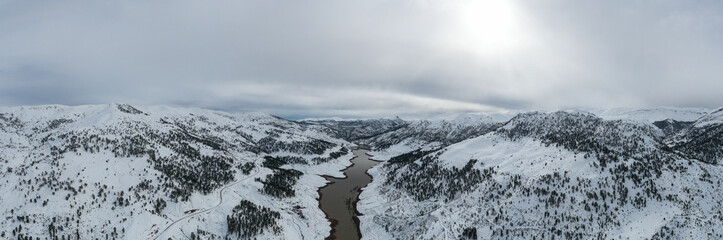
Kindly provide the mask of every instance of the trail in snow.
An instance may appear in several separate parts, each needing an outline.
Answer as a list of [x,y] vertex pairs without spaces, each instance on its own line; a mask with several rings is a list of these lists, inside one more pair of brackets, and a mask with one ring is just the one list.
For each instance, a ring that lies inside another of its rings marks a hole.
[[246,177],[235,182],[227,185],[222,188],[221,189],[218,194],[219,198],[219,202],[215,206],[203,210],[188,214],[174,221],[167,226],[159,233],[154,236],[152,234],[148,239],[156,240],[177,223],[179,222],[201,214],[207,213],[213,210],[223,204],[223,193],[229,188],[239,183],[246,181],[246,180],[256,176],[259,172],[258,167],[253,169],[256,171]]

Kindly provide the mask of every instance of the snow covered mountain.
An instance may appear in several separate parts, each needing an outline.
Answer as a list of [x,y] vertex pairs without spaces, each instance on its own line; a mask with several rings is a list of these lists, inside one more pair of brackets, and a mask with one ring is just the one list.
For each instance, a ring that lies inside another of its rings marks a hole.
[[490,114],[471,113],[408,121],[397,119],[291,121],[262,113],[229,113],[199,109],[111,104],[86,106],[39,106],[0,108],[0,211],[6,216],[0,220],[0,239],[324,239],[330,234],[330,223],[319,208],[318,189],[328,182],[319,175],[343,177],[341,170],[351,165],[351,148],[357,144],[370,145],[373,158],[386,161],[369,170],[374,179],[362,192],[357,207],[363,239],[723,239],[723,192],[720,188],[723,170],[723,110],[659,108]]
[[587,111],[607,120],[614,120],[625,119],[652,123],[657,121],[672,120],[686,122],[690,122],[695,121],[711,112],[711,109],[703,108],[686,108],[664,107],[654,107],[652,108],[620,108],[598,109],[591,109]]
[[349,142],[332,137],[317,128],[260,113],[234,114],[206,110],[163,107],[135,107],[123,104],[89,106],[45,106],[0,108],[0,180],[0,210],[6,217],[0,220],[0,239],[50,238],[55,239],[151,239],[186,238],[221,239],[228,237],[271,239],[319,239],[327,236],[330,228],[324,214],[318,207],[316,190],[327,182],[317,174],[342,176],[340,170],[350,164]]
[[362,192],[359,205],[362,235],[369,239],[663,239],[721,239],[723,235],[723,193],[720,189],[723,167],[710,160],[719,158],[721,135],[720,110],[699,119],[676,135],[667,137],[661,129],[639,119],[607,120],[590,113],[573,112],[521,113],[494,131],[438,149],[424,148],[394,157],[369,171],[375,180]]
[[387,132],[395,130],[405,125],[405,121],[397,117],[393,119],[368,119],[360,120],[356,119],[352,120],[338,119],[308,120],[303,120],[300,122],[323,126],[329,131],[328,134],[332,136],[350,141],[354,141],[368,138]]
[[427,120],[417,120],[411,121],[393,131],[389,131],[360,141],[372,147],[374,158],[380,160],[387,160],[392,157],[418,149],[434,149],[442,147],[470,138],[482,135],[499,127],[502,122],[509,120],[510,116],[499,114],[468,113],[442,118],[435,118]]
[[679,133],[667,140],[667,143],[675,149],[686,155],[690,158],[698,159],[702,161],[714,164],[723,163],[723,107],[699,119],[687,127],[678,132]]

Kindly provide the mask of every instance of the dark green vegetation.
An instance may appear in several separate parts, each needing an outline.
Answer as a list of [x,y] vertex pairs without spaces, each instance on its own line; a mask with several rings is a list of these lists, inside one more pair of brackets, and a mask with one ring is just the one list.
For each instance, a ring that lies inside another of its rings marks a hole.
[[303,174],[302,172],[292,169],[273,169],[274,173],[266,178],[266,180],[256,179],[264,185],[260,191],[265,194],[273,196],[279,198],[292,197],[296,195],[296,191],[292,188]]
[[[276,157],[270,156],[266,156],[261,166],[272,169],[273,173],[264,180],[257,178],[256,181],[263,183],[264,187],[260,191],[265,194],[280,198],[292,197],[296,195],[296,191],[292,188],[303,174],[302,172],[292,169],[285,169],[280,167],[289,164],[309,164],[307,160],[304,158],[296,156],[280,156]],[[317,157],[312,158],[313,165],[327,162],[346,155],[350,152],[347,148],[343,147],[338,151],[330,153],[330,156],[325,158]]]
[[276,233],[280,233],[281,229],[276,222],[282,216],[277,212],[265,207],[261,207],[247,200],[241,200],[239,204],[233,208],[232,213],[226,217],[228,229],[228,234],[237,238],[245,239],[249,239],[265,231],[272,231]]
[[[0,113],[0,131],[26,145],[21,145],[17,142],[3,143],[4,150],[22,152],[27,161],[3,168],[1,174],[7,176],[17,176],[18,182],[9,188],[18,190],[21,197],[25,196],[26,204],[9,207],[9,218],[3,222],[15,228],[13,232],[5,231],[1,238],[47,238],[47,234],[39,235],[17,225],[22,221],[24,226],[42,225],[44,229],[52,229],[51,239],[82,239],[96,237],[104,239],[123,239],[125,235],[122,227],[114,231],[113,226],[125,226],[133,217],[146,212],[165,217],[166,207],[174,202],[187,202],[192,194],[210,194],[236,180],[237,174],[252,174],[256,168],[271,168],[274,173],[266,178],[261,192],[279,198],[294,196],[293,186],[302,174],[298,171],[278,168],[284,164],[318,164],[346,155],[348,150],[324,139],[333,139],[322,135],[320,139],[303,135],[308,130],[306,125],[264,115],[233,115],[216,112],[183,113],[172,110],[170,114],[145,112],[126,104],[116,104],[106,107],[90,107],[88,111],[55,106],[31,108],[27,111],[42,117],[29,120],[17,116],[11,113]],[[26,216],[23,211],[35,207],[60,206],[69,210],[62,216],[40,215]],[[271,161],[255,163],[262,156],[273,155],[279,152],[304,155],[308,158],[283,159],[274,166]],[[97,223],[88,219],[96,209],[108,209],[118,213],[119,218]],[[140,181],[129,186],[107,185],[106,179],[129,174]],[[222,238],[200,229],[193,235],[204,238]],[[0,156],[0,163],[7,164],[6,156]],[[76,165],[82,161],[80,170],[68,166]],[[99,171],[107,175],[93,176]],[[46,117],[44,111],[49,111],[51,117]],[[281,142],[277,139],[295,139]],[[63,117],[53,117],[56,112]],[[323,156],[330,151],[331,157]],[[49,192],[48,196],[37,194]],[[123,169],[111,169],[115,166]]]
[[689,121],[679,121],[670,119],[666,119],[668,120],[656,121],[652,124],[659,128],[664,132],[666,136],[670,136],[675,134],[684,129],[692,125],[695,122]]
[[261,139],[257,142],[260,150],[267,153],[284,151],[302,154],[314,154],[319,155],[323,154],[326,150],[335,146],[335,144],[322,140],[316,139],[312,139],[308,141],[295,141],[289,142],[279,141],[275,139],[273,135]]
[[378,119],[356,120],[348,120],[340,121],[328,120],[306,121],[304,123],[322,125],[327,127],[329,135],[352,142],[373,137],[384,133],[394,131],[406,125],[405,121],[396,117],[395,119]]
[[474,122],[456,123],[447,121],[443,121],[438,123],[424,120],[420,121],[415,121],[404,125],[393,131],[386,132],[363,140],[363,142],[373,147],[373,150],[379,150],[386,149],[394,145],[407,141],[416,142],[424,144],[430,144],[435,143],[439,146],[446,146],[493,131],[501,125],[500,123],[480,122]]
[[[522,175],[498,172],[494,167],[486,168],[474,159],[470,159],[463,168],[444,167],[438,158],[447,150],[415,151],[392,158],[384,165],[386,185],[410,195],[417,201],[436,200],[452,201],[462,194],[475,191],[478,202],[469,207],[482,207],[484,211],[466,216],[487,222],[484,228],[490,227],[493,239],[500,238],[584,239],[593,238],[603,239],[607,237],[605,229],[621,228],[625,220],[620,218],[621,209],[644,209],[652,200],[682,207],[683,211],[696,211],[690,207],[708,198],[701,189],[684,188],[682,195],[676,183],[660,184],[659,179],[665,174],[680,176],[699,168],[665,144],[666,136],[653,126],[620,120],[604,120],[593,115],[567,112],[543,113],[534,112],[519,115],[491,134],[513,142],[528,139],[538,140],[545,147],[560,147],[584,158],[587,164],[598,171],[595,178],[573,176],[567,171],[554,172],[525,179]],[[674,147],[703,161],[719,158],[717,151],[710,151],[709,148],[721,149],[721,126],[712,126],[707,128],[685,128],[679,132],[702,140],[699,144]],[[380,220],[390,232],[407,232],[410,227],[406,221],[390,222]],[[685,222],[671,221],[655,235],[655,239],[666,239],[675,235],[664,229],[672,229]],[[703,169],[703,174],[692,180],[707,184],[721,184]],[[476,238],[477,227],[461,228],[462,238]],[[527,216],[541,216],[533,221],[521,221]],[[511,199],[524,203],[524,207],[516,206]],[[723,232],[713,231],[710,236],[722,236]],[[400,238],[412,237],[400,234]]]
[[[666,142],[674,147],[672,148],[681,152],[691,158],[698,159],[705,162],[718,165],[723,158],[723,122],[714,122],[708,123],[704,122],[700,124],[696,123],[682,130],[670,140]],[[719,115],[723,115],[723,108],[722,108],[710,114],[714,116]]]
[[475,160],[470,160],[461,170],[455,167],[449,168],[441,167],[436,160],[440,153],[428,154],[434,151],[415,151],[409,153],[394,157],[389,160],[387,165],[388,171],[387,178],[385,184],[392,185],[398,189],[402,189],[408,194],[412,195],[416,201],[426,200],[432,198],[441,198],[446,201],[454,198],[459,194],[470,191],[479,183],[490,178],[495,170],[491,168],[482,171],[472,167],[479,161]]

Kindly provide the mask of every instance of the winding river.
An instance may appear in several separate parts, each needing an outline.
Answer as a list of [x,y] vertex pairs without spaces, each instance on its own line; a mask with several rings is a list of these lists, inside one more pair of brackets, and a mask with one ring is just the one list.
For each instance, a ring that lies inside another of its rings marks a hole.
[[360,239],[361,235],[359,228],[358,212],[356,210],[356,203],[362,188],[372,181],[371,176],[366,173],[367,170],[379,163],[379,162],[369,159],[369,156],[365,153],[369,150],[360,149],[352,151],[356,157],[351,160],[353,164],[343,171],[347,177],[343,178],[324,177],[331,182],[319,190],[320,196],[320,207],[332,222],[332,235],[326,239]]

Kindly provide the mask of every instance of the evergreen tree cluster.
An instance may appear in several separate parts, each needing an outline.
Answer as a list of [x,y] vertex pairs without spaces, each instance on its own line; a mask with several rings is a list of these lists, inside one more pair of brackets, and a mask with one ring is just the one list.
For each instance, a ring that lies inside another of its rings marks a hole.
[[696,159],[713,164],[719,164],[723,159],[723,123],[719,123],[717,124],[711,124],[700,126],[692,126],[682,130],[682,134],[674,137],[667,142],[672,145],[674,149],[686,154],[690,158]]
[[[400,194],[405,194],[417,201],[404,216],[424,216],[433,211],[441,211],[434,207],[439,199],[452,204],[471,208],[457,217],[481,224],[476,226],[459,226],[457,233],[462,238],[472,235],[472,230],[488,228],[492,239],[607,239],[609,229],[623,228],[626,221],[621,215],[640,210],[646,211],[651,203],[677,206],[683,209],[681,216],[699,215],[701,210],[697,203],[707,202],[709,198],[720,199],[720,195],[712,196],[703,192],[708,186],[718,186],[721,178],[699,164],[694,165],[663,144],[665,136],[661,131],[644,124],[626,121],[607,121],[588,114],[559,112],[520,114],[490,136],[508,141],[519,141],[526,137],[538,140],[544,147],[557,146],[571,151],[575,156],[582,155],[598,173],[594,178],[577,176],[571,177],[568,171],[558,171],[526,178],[521,175],[499,172],[494,168],[485,168],[473,159],[460,169],[441,165],[439,157],[446,149],[425,151],[419,150],[393,157],[383,165],[385,181],[383,193],[391,199],[398,199]],[[414,218],[394,218],[384,214],[373,219],[396,238],[407,239],[425,233],[425,220],[409,220]],[[690,218],[681,217],[670,220],[654,235],[653,239],[676,239],[676,233],[667,230],[686,228]],[[701,172],[683,183],[675,182],[663,184],[659,180],[665,176],[689,176],[689,171]],[[695,224],[696,227],[711,227],[722,221],[723,215],[717,214]],[[681,184],[698,184],[704,189],[680,188]],[[713,227],[709,235],[716,239],[723,233]],[[464,192],[474,192],[465,196],[463,202],[457,199]],[[546,156],[554,162],[558,157]],[[683,135],[690,128],[682,130]]]
[[667,119],[665,120],[657,121],[653,122],[653,126],[654,125],[663,131],[663,133],[667,136],[671,136],[690,126],[695,122],[691,121],[679,121],[671,119]]
[[425,120],[411,122],[391,131],[380,134],[362,141],[369,145],[373,146],[373,150],[378,151],[386,149],[394,145],[407,141],[418,142],[424,145],[429,144],[434,144],[438,146],[447,146],[473,137],[480,136],[495,130],[502,124],[498,123],[479,122],[473,123],[456,123],[449,121],[434,122]]
[[[560,112],[547,114],[536,112],[519,114],[504,127],[497,130],[498,133],[512,140],[528,137],[538,139],[548,145],[553,145],[565,148],[572,151],[594,154],[600,162],[600,166],[604,167],[609,163],[632,158],[639,160],[645,160],[658,152],[657,147],[661,147],[663,138],[654,127],[637,123],[620,120],[606,121],[591,114]],[[646,142],[654,144],[652,149],[645,144]]]
[[242,171],[243,174],[248,175],[249,175],[252,170],[256,167],[254,162],[246,162],[245,163],[238,165],[237,168]]
[[145,114],[145,113],[137,109],[131,105],[127,104],[117,104],[117,109],[122,112],[130,114]]
[[[234,180],[233,158],[222,155],[201,155],[201,147],[207,147],[214,150],[225,151],[226,142],[214,137],[199,137],[200,133],[192,133],[183,126],[166,132],[152,131],[148,125],[132,122],[133,126],[131,129],[137,129],[145,133],[122,134],[119,136],[105,137],[88,129],[77,131],[70,131],[55,136],[50,134],[42,140],[51,145],[51,156],[57,159],[62,158],[65,153],[72,152],[78,154],[85,152],[92,153],[103,151],[110,151],[117,157],[135,157],[146,158],[153,168],[164,174],[161,184],[174,201],[181,200],[185,201],[193,192],[197,191],[207,194],[226,183]],[[159,146],[172,150],[172,155],[161,157],[158,151]]]
[[478,239],[477,234],[477,229],[474,227],[468,227],[463,229],[462,234],[460,237],[461,240],[476,240]]
[[273,169],[273,174],[269,175],[265,180],[256,179],[257,181],[263,183],[263,188],[259,190],[265,194],[279,198],[293,197],[297,194],[293,188],[296,183],[303,173],[297,170],[291,169]]
[[307,163],[306,159],[303,158],[298,156],[280,156],[276,157],[270,156],[265,156],[262,165],[264,167],[273,169],[277,169],[282,166],[288,164],[305,164]]
[[277,212],[265,207],[259,206],[247,200],[241,200],[239,204],[233,208],[231,215],[227,215],[228,234],[241,239],[250,239],[259,234],[270,230],[276,233],[280,233],[281,229],[277,222],[281,217],[280,213]]
[[[105,109],[94,109],[87,112],[63,109],[55,106],[43,107],[27,114],[0,113],[0,133],[11,141],[3,143],[3,153],[18,153],[14,156],[6,155],[0,156],[1,175],[8,177],[2,187],[11,191],[22,201],[5,208],[10,218],[1,219],[0,239],[124,239],[124,222],[140,214],[163,215],[169,201],[187,201],[193,193],[208,194],[233,181],[237,171],[249,175],[258,167],[272,168],[273,173],[264,180],[261,192],[279,198],[295,196],[294,186],[303,173],[295,170],[281,169],[282,164],[299,164],[320,163],[348,154],[348,149],[342,147],[329,137],[307,131],[317,131],[320,126],[311,126],[264,115],[235,115],[212,112],[208,114],[179,114],[175,112],[158,118],[129,105],[117,104]],[[252,161],[260,155],[279,155],[288,153],[297,154],[304,157],[287,156],[265,161],[265,167]],[[67,209],[60,211],[49,211],[43,214],[25,214],[31,209],[45,207]],[[99,211],[111,211],[115,215],[101,222],[92,221]],[[193,234],[203,239],[222,239],[226,238],[198,231]],[[126,173],[138,178],[138,182],[127,184]],[[119,178],[121,183],[105,184]],[[22,162],[15,161],[19,155],[25,158]],[[324,155],[330,153],[330,157],[318,157],[313,155]],[[63,216],[59,216],[54,212],[62,212]],[[45,114],[46,110],[55,114]]]
[[18,117],[11,113],[0,113],[0,130],[7,132],[18,131],[18,130],[23,128],[25,125]]
[[307,141],[299,141],[295,140],[290,142],[282,141],[277,140],[277,138],[272,136],[268,136],[261,139],[257,142],[257,145],[260,150],[267,153],[280,152],[287,152],[300,154],[319,155],[323,154],[326,150],[336,146],[336,144],[324,140],[316,139],[310,139]]
[[319,164],[328,162],[339,158],[348,154],[349,150],[345,147],[341,147],[338,151],[331,152],[328,157],[313,157],[309,162],[306,158],[299,156],[275,156],[277,157],[269,156],[265,156],[264,161],[262,165],[265,167],[274,169],[278,168],[283,165],[290,164],[311,164]]
[[388,162],[385,184],[393,186],[413,196],[415,200],[420,201],[427,200],[431,198],[441,198],[446,201],[454,198],[459,194],[473,190],[477,184],[490,178],[495,173],[493,168],[489,168],[480,170],[473,166],[479,162],[474,159],[469,160],[464,167],[460,169],[455,167],[450,168],[442,167],[437,160],[439,153],[427,155],[420,158],[415,158],[426,152],[419,150],[391,158]]
[[153,203],[153,209],[154,213],[160,215],[167,205],[166,201],[160,198],[157,198]]
[[291,197],[295,196],[296,192],[293,188],[297,181],[303,174],[302,172],[292,169],[285,169],[279,168],[283,165],[291,163],[300,163],[301,161],[306,162],[303,158],[297,157],[278,157],[266,156],[262,164],[264,167],[272,169],[273,173],[264,180],[257,178],[256,181],[261,182],[264,187],[259,191],[265,194],[279,198]]
[[331,152],[329,157],[315,157],[311,160],[313,164],[319,164],[328,162],[339,158],[348,154],[349,150],[345,147],[341,147],[338,151],[332,152]]
[[369,138],[377,135],[396,130],[403,126],[407,123],[398,117],[394,119],[375,119],[353,120],[338,121],[332,120],[316,120],[306,121],[304,123],[321,125],[325,127],[318,130],[324,131],[334,137],[346,140],[351,142]]

